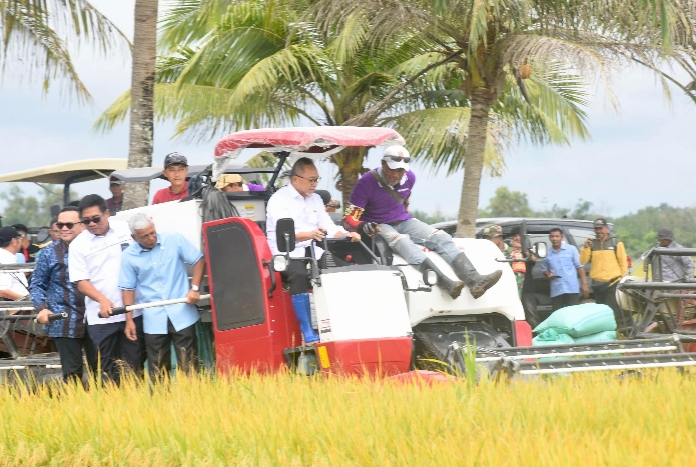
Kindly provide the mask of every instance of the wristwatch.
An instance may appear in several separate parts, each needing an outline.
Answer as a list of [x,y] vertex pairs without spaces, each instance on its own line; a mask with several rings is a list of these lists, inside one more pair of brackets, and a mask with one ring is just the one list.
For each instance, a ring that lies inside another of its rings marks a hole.
[[192,285],[191,288],[191,290],[198,292],[199,290],[199,286],[195,285]]

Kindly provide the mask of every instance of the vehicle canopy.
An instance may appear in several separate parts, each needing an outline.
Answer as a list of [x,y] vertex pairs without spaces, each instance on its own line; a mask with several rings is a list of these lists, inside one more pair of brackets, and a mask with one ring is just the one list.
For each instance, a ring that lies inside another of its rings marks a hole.
[[217,180],[220,175],[226,171],[226,167],[232,159],[236,159],[244,149],[259,148],[274,153],[280,153],[281,161],[278,167],[278,171],[287,157],[294,159],[305,156],[314,158],[319,157],[324,158],[336,153],[347,147],[361,146],[365,147],[397,145],[404,145],[405,141],[401,135],[394,130],[386,128],[377,128],[342,126],[338,127],[323,126],[319,127],[303,127],[247,130],[234,133],[224,137],[215,146],[215,162],[213,166],[213,180]]
[[74,183],[89,181],[102,178],[108,178],[114,171],[127,168],[128,160],[119,158],[104,158],[102,159],[92,159],[77,161],[66,162],[12,173],[4,175],[0,175],[0,182],[25,182],[55,184],[62,184],[64,187],[64,204],[66,205],[70,203],[69,194],[70,185]]

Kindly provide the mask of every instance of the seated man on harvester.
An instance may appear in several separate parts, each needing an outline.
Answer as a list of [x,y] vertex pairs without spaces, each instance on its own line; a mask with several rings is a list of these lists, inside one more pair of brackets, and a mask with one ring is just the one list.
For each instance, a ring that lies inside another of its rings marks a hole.
[[[276,242],[276,225],[279,219],[293,218],[295,229],[296,249],[289,253],[291,258],[310,257],[309,250],[312,240],[320,242],[326,237],[340,238],[347,237],[357,243],[361,238],[359,234],[347,232],[332,221],[326,212],[322,198],[314,192],[320,179],[316,167],[311,159],[304,157],[297,160],[292,168],[290,183],[277,191],[269,200],[267,206],[266,231],[268,243],[271,251],[274,255],[279,254]],[[291,261],[283,275],[289,284],[293,307],[306,343],[319,342],[319,335],[312,329],[309,296],[309,279],[305,261]],[[316,256],[320,257],[324,250],[316,246]]]
[[[438,285],[445,290],[454,299],[458,298],[464,286],[468,286],[472,296],[477,299],[498,282],[502,274],[501,269],[484,276],[479,274],[464,252],[461,252],[449,234],[423,223],[408,213],[408,200],[416,179],[415,174],[409,170],[410,157],[408,151],[400,146],[391,146],[385,149],[380,168],[372,170],[361,177],[354,187],[349,204],[346,208],[343,224],[346,229],[371,237],[376,234],[383,238],[391,249],[424,272],[428,269],[434,270],[438,278]],[[435,251],[450,265],[460,280],[456,281],[446,276],[423,252],[422,247]]]

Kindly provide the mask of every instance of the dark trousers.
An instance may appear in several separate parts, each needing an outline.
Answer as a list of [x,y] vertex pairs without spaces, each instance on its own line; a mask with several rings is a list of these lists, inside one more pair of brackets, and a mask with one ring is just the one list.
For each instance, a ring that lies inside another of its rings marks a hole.
[[197,370],[198,366],[197,347],[197,339],[195,329],[195,324],[177,331],[168,319],[168,334],[145,334],[145,343],[150,376],[153,380],[171,371],[171,346],[173,342],[178,366],[183,371],[187,373]]
[[613,285],[604,291],[600,292],[593,288],[593,293],[596,303],[608,305],[614,312],[617,328],[626,328],[632,326],[632,320],[630,312],[624,313],[619,306],[616,297],[616,285]]
[[579,293],[568,293],[566,294],[562,294],[551,298],[552,304],[552,310],[555,311],[561,308],[565,307],[579,304]]
[[309,289],[309,279],[306,261],[295,260],[291,260],[285,272],[281,273],[288,283],[291,295],[307,293]]
[[54,338],[54,342],[59,354],[62,368],[63,378],[64,382],[75,381],[80,382],[84,371],[83,356],[83,349],[90,371],[96,372],[97,368],[97,352],[89,335],[86,331],[84,337],[80,338],[70,338],[68,337]]
[[143,317],[140,316],[133,319],[136,325],[137,341],[131,341],[125,335],[125,321],[88,326],[88,332],[96,348],[100,354],[100,361],[103,377],[110,379],[117,384],[120,384],[121,366],[118,362],[119,360],[137,374],[141,374],[143,369],[144,349]]

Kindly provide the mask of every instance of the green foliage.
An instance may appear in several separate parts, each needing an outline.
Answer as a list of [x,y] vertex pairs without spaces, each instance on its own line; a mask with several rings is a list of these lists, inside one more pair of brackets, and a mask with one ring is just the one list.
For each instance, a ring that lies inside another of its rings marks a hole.
[[496,190],[494,197],[490,201],[488,206],[485,211],[488,217],[529,217],[533,215],[533,212],[529,205],[527,195],[518,191],[511,191],[506,187],[501,187]]
[[[0,198],[3,202],[4,206],[2,213],[5,217],[2,221],[4,226],[20,223],[27,225],[29,227],[36,227],[47,226],[51,219],[50,206],[57,204],[62,206],[63,198],[63,188],[55,185],[45,185],[53,193],[43,190],[42,196],[38,197],[25,194],[21,188],[13,183],[7,191],[0,193]],[[71,190],[71,199],[76,199],[79,195]]]
[[20,77],[35,78],[36,72],[43,73],[42,86],[45,92],[56,81],[64,86],[66,92],[76,97],[80,103],[91,102],[91,97],[84,84],[79,77],[73,64],[70,52],[71,47],[89,43],[95,46],[95,50],[105,54],[120,46],[129,44],[128,39],[104,16],[86,0],[0,0],[0,62],[4,73],[7,63],[12,63],[12,70],[19,73]]
[[628,253],[633,257],[637,256],[656,244],[656,234],[660,227],[669,227],[674,231],[675,241],[685,247],[696,247],[696,207],[680,208],[673,207],[665,204],[655,207],[647,207],[636,212],[614,219],[614,234],[624,242]]
[[457,216],[444,213],[438,208],[433,212],[431,213],[425,211],[417,210],[410,210],[410,214],[416,218],[427,224],[433,224],[446,221],[454,220]]
[[[529,204],[526,194],[518,191],[511,191],[506,187],[500,187],[490,200],[487,208],[479,211],[479,217],[518,217],[541,218],[562,218],[586,220],[593,220],[599,217],[603,217],[614,224],[613,232],[616,237],[624,243],[628,254],[633,257],[637,257],[656,243],[656,234],[660,227],[668,227],[673,229],[677,243],[689,248],[696,247],[696,207],[676,208],[665,204],[655,207],[647,207],[638,211],[617,218],[613,218],[594,211],[593,203],[580,199],[575,207],[571,209],[555,205],[550,210],[534,210]],[[420,213],[416,216],[421,219],[430,217],[425,213]]]

